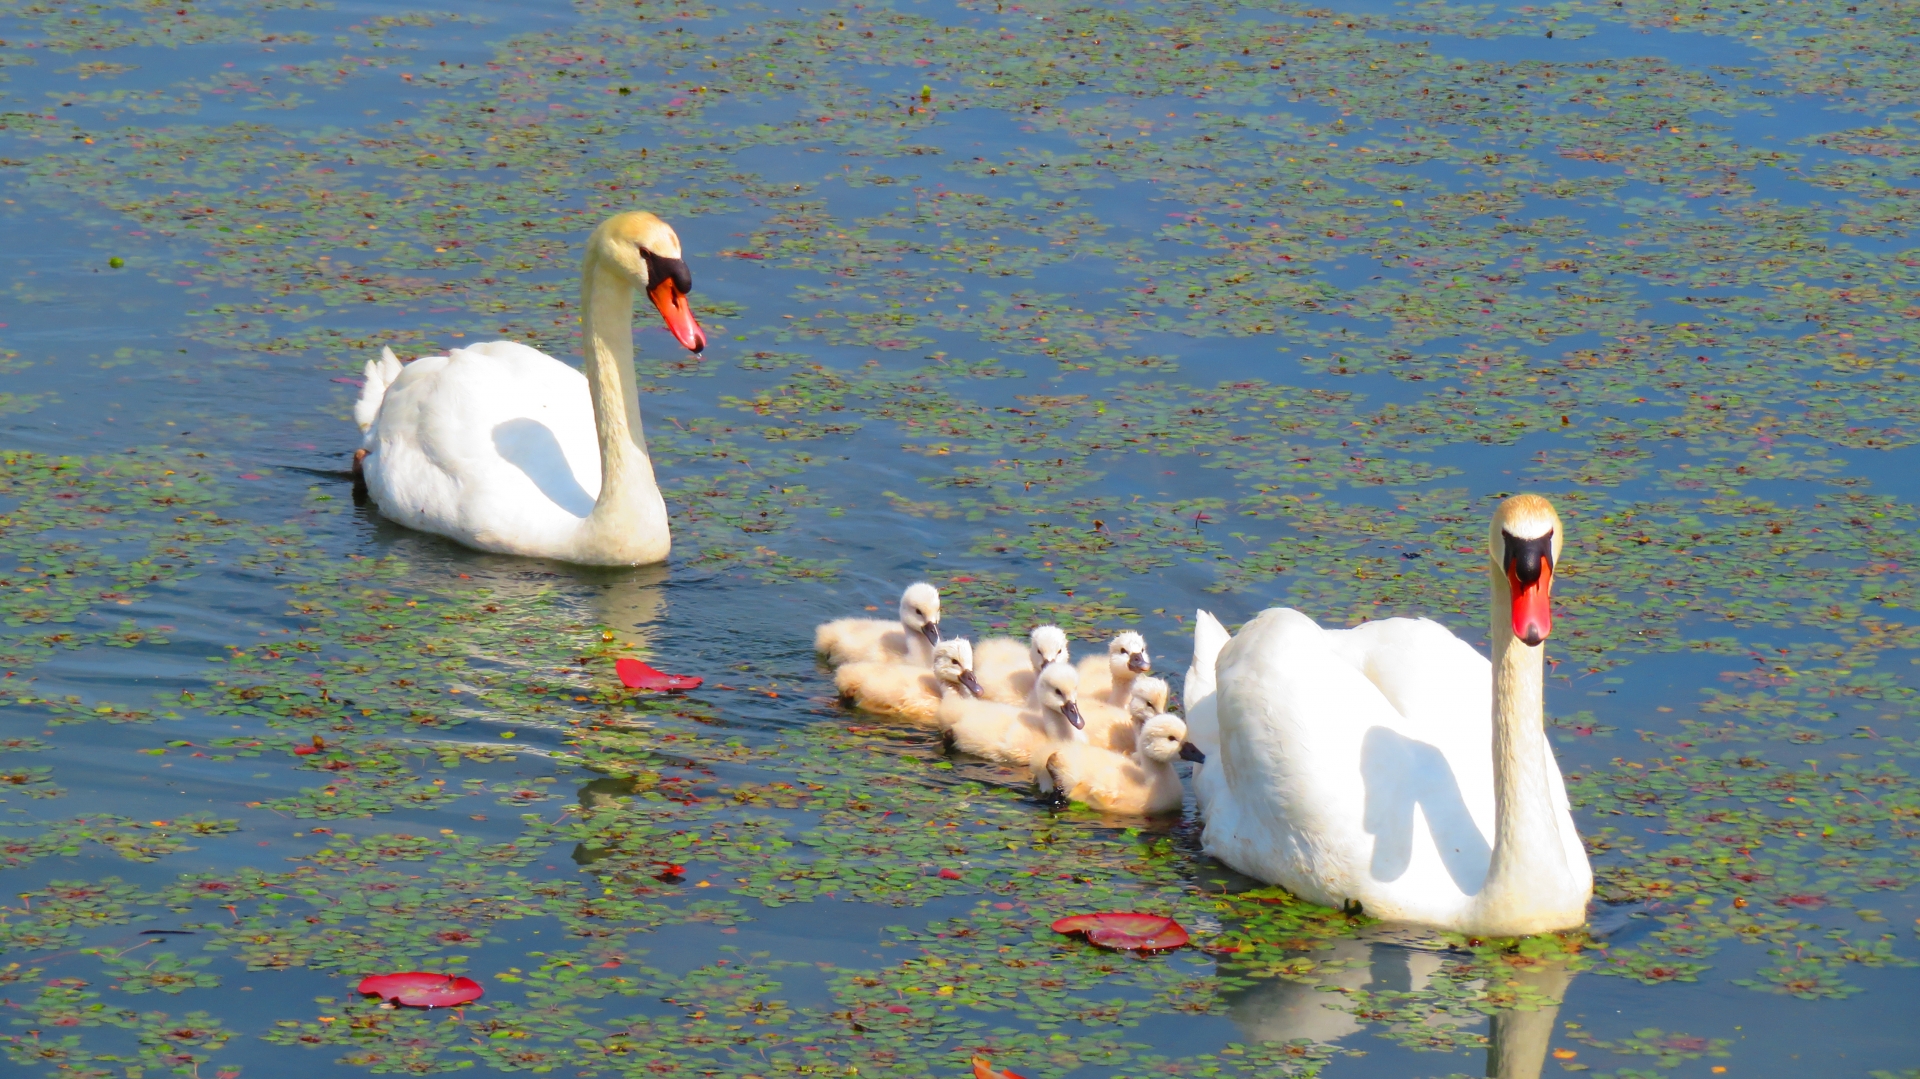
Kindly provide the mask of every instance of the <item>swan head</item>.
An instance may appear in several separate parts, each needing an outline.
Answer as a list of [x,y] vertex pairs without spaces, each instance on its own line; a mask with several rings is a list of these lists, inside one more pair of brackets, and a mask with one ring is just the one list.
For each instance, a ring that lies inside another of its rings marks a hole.
[[1049,664],[1038,672],[1034,689],[1035,699],[1042,708],[1063,717],[1076,729],[1084,729],[1084,721],[1077,703],[1078,674],[1069,663],[1063,661]]
[[963,637],[945,640],[934,646],[932,668],[936,676],[943,684],[963,687],[972,698],[984,698],[984,693],[973,672],[973,656],[970,642]]
[[681,244],[673,229],[650,212],[636,211],[614,215],[601,224],[590,239],[588,263],[611,268],[650,298],[669,329],[683,346],[698,355],[706,346],[706,340],[685,299],[692,289],[691,274],[683,258]]
[[1127,708],[1131,718],[1137,723],[1143,723],[1155,716],[1166,712],[1169,695],[1169,686],[1165,680],[1151,675],[1141,675],[1135,679],[1129,692]]
[[1116,679],[1129,675],[1144,674],[1152,669],[1143,636],[1137,632],[1125,631],[1113,638],[1108,647],[1110,665]]
[[1066,661],[1068,657],[1068,638],[1062,629],[1052,625],[1044,625],[1035,628],[1030,634],[1030,658],[1034,672],[1040,672],[1053,663]]
[[900,621],[905,631],[922,636],[931,647],[940,644],[940,601],[937,589],[931,584],[924,582],[915,582],[903,592],[899,606]]
[[1176,716],[1162,713],[1149,718],[1140,731],[1137,740],[1139,756],[1147,761],[1169,765],[1178,759],[1204,763],[1205,755],[1186,741],[1187,727],[1183,720]]
[[1523,494],[1507,499],[1496,509],[1490,531],[1489,552],[1492,573],[1506,581],[1511,605],[1511,628],[1514,636],[1529,647],[1539,647],[1552,632],[1552,617],[1550,599],[1552,582],[1563,542],[1561,521],[1550,502],[1542,496]]

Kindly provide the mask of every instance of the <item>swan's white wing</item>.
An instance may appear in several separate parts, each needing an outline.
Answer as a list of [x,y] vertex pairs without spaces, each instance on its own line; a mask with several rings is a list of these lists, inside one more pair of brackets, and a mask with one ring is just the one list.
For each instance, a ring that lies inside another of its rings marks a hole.
[[1445,757],[1476,825],[1487,838],[1493,836],[1494,820],[1492,747],[1492,673],[1490,661],[1439,623],[1425,618],[1390,618],[1327,634],[1332,652],[1361,672],[1403,718],[1402,732],[1439,748]]
[[448,356],[423,357],[406,366],[388,389],[367,443],[371,452],[364,467],[370,493],[384,514],[412,528],[450,536],[492,550],[533,553],[555,549],[577,530],[599,490],[599,457],[590,398],[581,373],[530,347],[502,340],[454,350]]
[[1439,623],[1425,618],[1392,618],[1368,622],[1346,630],[1327,631],[1331,650],[1369,679],[1402,715],[1417,724],[1455,724],[1467,721],[1491,728],[1491,665],[1486,658]]
[[[1215,695],[1223,789],[1215,794],[1204,838],[1207,850],[1239,869],[1324,904],[1356,899],[1382,918],[1444,924],[1481,888],[1489,861],[1491,829],[1491,715],[1482,704],[1477,731],[1416,722],[1400,711],[1367,673],[1366,637],[1376,633],[1404,644],[1410,635],[1433,654],[1416,657],[1436,665],[1459,651],[1436,638],[1446,632],[1431,624],[1352,636],[1323,630],[1297,611],[1271,609],[1248,624],[1219,655]],[[1405,693],[1463,678],[1382,662],[1383,679]],[[1422,701],[1411,711],[1431,714],[1446,703]],[[1477,809],[1489,803],[1484,824]]]
[[1281,884],[1314,901],[1335,904],[1353,896],[1351,884],[1365,880],[1375,841],[1366,829],[1368,794],[1361,758],[1369,730],[1397,727],[1401,717],[1365,677],[1331,651],[1326,635],[1313,620],[1294,610],[1273,608],[1248,623],[1218,655],[1216,701],[1222,791],[1215,795],[1204,837],[1205,848],[1244,873]]

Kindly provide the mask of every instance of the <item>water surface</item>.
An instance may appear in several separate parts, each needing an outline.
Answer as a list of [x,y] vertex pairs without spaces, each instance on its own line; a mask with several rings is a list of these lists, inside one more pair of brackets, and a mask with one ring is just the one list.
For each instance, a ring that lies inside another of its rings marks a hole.
[[[79,4],[0,2],[0,241],[11,293],[0,309],[0,776],[8,895],[0,940],[10,1068],[50,1076],[429,1074],[458,1069],[608,1076],[961,1075],[976,1051],[1027,1076],[1841,1075],[1912,1078],[1915,939],[1916,486],[1912,12],[1897,5],[1574,2],[1534,7],[1020,2],[467,4],[456,11],[324,2]],[[910,579],[940,584],[951,632],[994,633],[1056,620],[1087,650],[1127,626],[1147,633],[1157,671],[1181,671],[1196,606],[1236,623],[1281,602],[1333,625],[1417,613],[1484,641],[1483,530],[1494,502],[1519,489],[1552,495],[1569,527],[1547,707],[1599,884],[1589,932],[1515,943],[1451,939],[1306,907],[1204,859],[1197,824],[1045,812],[1012,775],[843,711],[809,649],[817,620],[891,605]],[[578,244],[602,215],[635,207],[661,213],[685,240],[711,349],[694,361],[651,325],[639,335],[647,435],[676,518],[669,566],[609,572],[479,554],[389,525],[350,496],[352,379],[383,343],[407,357],[506,335],[573,359]],[[1046,930],[1062,914],[1109,907],[1175,914],[1203,946],[1147,960],[1093,952]],[[473,975],[487,997],[451,1013],[386,1010],[350,992],[361,974],[415,968]],[[639,698],[612,678],[623,654],[708,679],[685,698]]]

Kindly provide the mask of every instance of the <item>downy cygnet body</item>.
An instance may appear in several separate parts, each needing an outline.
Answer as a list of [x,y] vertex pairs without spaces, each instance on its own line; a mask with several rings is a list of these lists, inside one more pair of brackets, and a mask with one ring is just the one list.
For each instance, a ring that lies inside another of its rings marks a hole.
[[1105,654],[1088,657],[1079,662],[1080,694],[1083,702],[1096,699],[1121,708],[1126,707],[1132,684],[1137,677],[1151,672],[1151,663],[1143,636],[1135,631],[1124,631],[1110,641]]
[[973,680],[971,647],[967,639],[957,638],[943,641],[934,647],[931,670],[899,662],[862,662],[845,664],[835,674],[835,685],[843,699],[865,712],[902,719],[927,727],[936,727],[946,684],[958,684],[976,692],[979,684]]
[[982,642],[976,653],[976,672],[990,699],[1013,705],[1023,705],[1030,702],[1037,673],[1049,664],[1068,661],[1068,638],[1064,631],[1052,624],[1035,627],[1026,643],[1009,638],[991,638]]
[[916,582],[904,591],[900,600],[898,621],[864,618],[846,618],[822,624],[816,628],[816,651],[833,667],[856,662],[903,662],[930,669],[933,647],[939,643],[940,602],[938,592],[930,583]]
[[1153,816],[1180,812],[1184,792],[1174,763],[1182,759],[1199,761],[1204,758],[1186,739],[1186,726],[1179,717],[1163,714],[1148,719],[1139,733],[1139,747],[1133,754],[1123,754],[1091,745],[1066,743],[1051,747],[1043,760],[1037,758],[1032,773],[1041,792],[1060,802],[1079,802],[1102,812],[1141,816]]
[[1036,677],[1035,702],[1022,709],[992,701],[970,701],[947,731],[949,746],[967,753],[1006,764],[1026,767],[1036,754],[1057,743],[1084,742],[1083,720],[1077,702],[1077,676],[1071,665],[1056,663],[1048,666]]
[[1148,719],[1168,711],[1169,688],[1165,680],[1149,675],[1141,675],[1134,679],[1124,712],[1107,706],[1083,704],[1083,716],[1087,721],[1088,743],[1122,753],[1135,752],[1139,731]]

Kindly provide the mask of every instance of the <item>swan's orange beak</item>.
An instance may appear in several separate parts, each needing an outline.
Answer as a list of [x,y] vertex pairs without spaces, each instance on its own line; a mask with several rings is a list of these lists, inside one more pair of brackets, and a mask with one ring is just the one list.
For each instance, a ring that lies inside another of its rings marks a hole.
[[1552,616],[1550,598],[1553,573],[1552,558],[1552,539],[1550,535],[1524,541],[1506,535],[1505,568],[1510,588],[1512,628],[1514,635],[1529,646],[1539,646],[1552,632]]
[[686,295],[671,278],[664,278],[648,289],[648,295],[662,316],[667,327],[685,348],[697,354],[704,351],[706,340],[688,305]]

